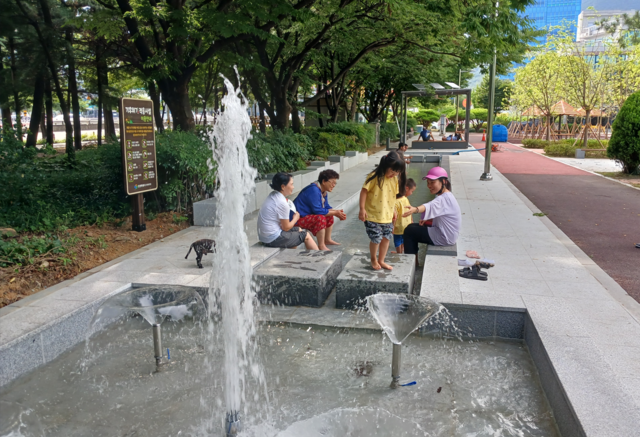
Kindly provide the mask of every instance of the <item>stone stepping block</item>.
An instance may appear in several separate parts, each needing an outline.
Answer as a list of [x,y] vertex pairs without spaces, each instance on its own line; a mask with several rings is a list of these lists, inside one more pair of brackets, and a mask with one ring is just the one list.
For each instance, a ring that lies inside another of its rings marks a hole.
[[394,293],[412,293],[415,271],[415,255],[401,254],[388,254],[385,261],[393,266],[393,270],[373,270],[370,264],[370,258],[368,254],[364,255],[354,255],[337,278],[336,293],[336,308],[351,308],[364,306],[366,296],[381,292]]
[[340,251],[285,250],[262,264],[258,269],[254,271],[253,277],[258,286],[257,295],[261,303],[275,303],[284,305],[321,307],[335,285],[342,264]]

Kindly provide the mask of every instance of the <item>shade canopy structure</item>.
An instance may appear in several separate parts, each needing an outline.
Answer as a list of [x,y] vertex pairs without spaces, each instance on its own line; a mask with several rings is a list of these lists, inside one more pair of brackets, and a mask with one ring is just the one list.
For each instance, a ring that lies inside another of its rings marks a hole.
[[[402,121],[401,142],[406,142],[407,120],[407,99],[411,97],[423,97],[427,96],[432,97],[451,96],[466,95],[467,101],[471,101],[471,88],[459,89],[461,88],[447,89],[441,85],[436,83],[429,84],[434,89],[430,90],[424,85],[420,84],[412,84],[419,90],[415,91],[401,91],[402,98],[402,105],[400,113]],[[469,145],[470,104],[465,108],[466,110],[464,137],[465,147]],[[457,143],[458,145],[463,146],[463,143]]]
[[535,105],[533,105],[525,110],[522,114],[523,116],[530,117],[538,117],[544,115],[541,109]]
[[578,111],[569,104],[563,100],[558,101],[551,109],[552,114],[557,115],[563,115],[574,116],[579,115]]
[[[595,108],[590,111],[590,116],[593,117],[598,117],[606,115],[601,111]],[[578,116],[586,116],[586,111],[582,108],[578,108],[576,111]]]

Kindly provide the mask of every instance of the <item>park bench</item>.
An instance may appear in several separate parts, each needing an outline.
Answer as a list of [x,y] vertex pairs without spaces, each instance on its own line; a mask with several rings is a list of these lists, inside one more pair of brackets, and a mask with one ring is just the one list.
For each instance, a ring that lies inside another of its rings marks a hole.
[[605,151],[608,149],[576,149],[575,154],[575,158],[578,159],[584,159],[586,155],[586,152],[601,151]]

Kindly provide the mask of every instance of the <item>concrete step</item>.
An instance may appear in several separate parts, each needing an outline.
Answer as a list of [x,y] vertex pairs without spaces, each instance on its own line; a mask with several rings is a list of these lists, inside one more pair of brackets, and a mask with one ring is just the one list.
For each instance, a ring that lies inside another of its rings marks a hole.
[[370,255],[354,255],[337,278],[336,293],[336,308],[351,308],[364,305],[364,300],[367,296],[381,292],[396,293],[412,293],[415,271],[415,255],[399,254],[388,254],[385,261],[393,266],[393,270],[373,270],[370,264]]
[[253,277],[258,285],[257,296],[262,303],[275,303],[284,305],[321,307],[335,285],[339,273],[342,265],[341,252],[296,250],[283,250],[283,251],[264,262],[254,273]]

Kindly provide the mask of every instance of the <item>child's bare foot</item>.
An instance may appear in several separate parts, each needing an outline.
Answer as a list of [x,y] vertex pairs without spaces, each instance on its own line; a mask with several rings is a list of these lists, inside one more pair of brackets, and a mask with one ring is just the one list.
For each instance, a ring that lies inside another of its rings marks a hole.
[[383,268],[387,270],[393,270],[393,267],[388,264],[383,262],[379,262],[379,265]]
[[392,251],[389,253],[394,254],[399,253],[395,251]]
[[326,245],[324,246],[320,246],[319,244],[318,249],[318,250],[323,251],[331,251]]
[[325,243],[328,245],[339,245],[341,244],[337,242],[332,240],[330,240]]
[[371,263],[372,268],[375,270],[379,270],[381,269],[381,265],[376,261],[372,260]]

